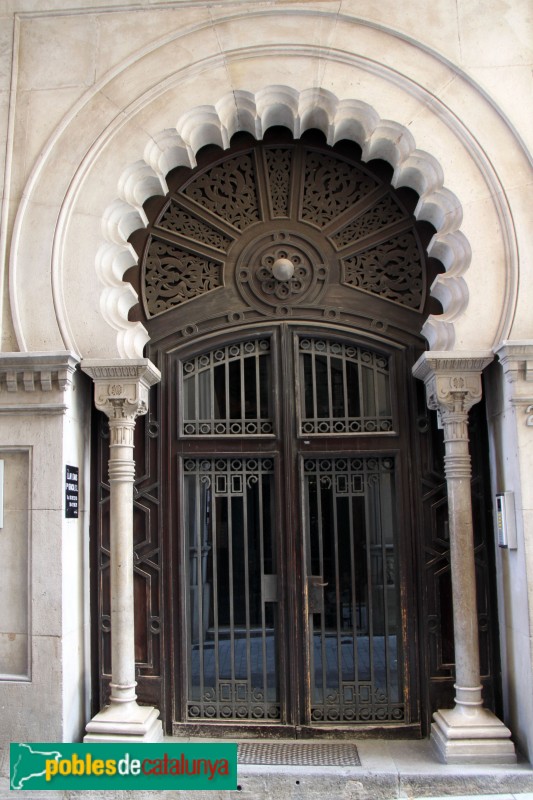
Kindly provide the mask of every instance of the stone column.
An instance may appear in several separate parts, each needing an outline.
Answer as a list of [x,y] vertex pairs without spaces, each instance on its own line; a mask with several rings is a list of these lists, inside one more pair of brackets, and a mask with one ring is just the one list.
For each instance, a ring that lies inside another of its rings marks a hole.
[[136,701],[135,685],[133,562],[133,491],[135,470],[134,453],[134,433],[136,417],[147,412],[149,388],[160,380],[160,373],[146,358],[133,361],[84,361],[81,368],[94,379],[95,387],[95,405],[109,417],[110,441],[109,475],[110,493],[111,643],[111,661],[112,673],[110,703],[86,725],[85,742],[124,741],[162,741],[163,732],[158,710],[153,707],[139,706]]
[[481,372],[493,359],[492,353],[435,353],[427,352],[419,359],[413,369],[413,374],[425,382],[428,407],[439,412],[444,431],[445,461],[449,514],[451,577],[452,581],[455,658],[456,665],[455,708],[436,711],[431,736],[437,756],[446,763],[515,763],[516,757],[510,732],[494,714],[483,707],[479,660],[479,642],[476,595],[472,510],[471,499],[471,468],[468,432],[468,411],[482,397]]

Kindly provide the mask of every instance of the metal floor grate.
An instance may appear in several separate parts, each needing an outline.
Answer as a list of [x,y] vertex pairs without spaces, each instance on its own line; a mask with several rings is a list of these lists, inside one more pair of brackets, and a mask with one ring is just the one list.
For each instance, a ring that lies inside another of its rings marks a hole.
[[350,743],[323,743],[257,742],[244,743],[240,742],[238,746],[238,762],[242,764],[269,765],[322,766],[361,766],[356,746]]

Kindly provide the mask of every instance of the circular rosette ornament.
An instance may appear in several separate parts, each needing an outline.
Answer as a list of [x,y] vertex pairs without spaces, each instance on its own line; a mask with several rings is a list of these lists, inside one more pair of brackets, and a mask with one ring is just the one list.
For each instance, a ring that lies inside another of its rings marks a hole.
[[239,290],[247,302],[266,311],[272,312],[273,308],[315,303],[325,289],[327,273],[323,258],[314,245],[298,234],[277,232],[268,234],[250,243],[243,251],[237,261],[236,277]]

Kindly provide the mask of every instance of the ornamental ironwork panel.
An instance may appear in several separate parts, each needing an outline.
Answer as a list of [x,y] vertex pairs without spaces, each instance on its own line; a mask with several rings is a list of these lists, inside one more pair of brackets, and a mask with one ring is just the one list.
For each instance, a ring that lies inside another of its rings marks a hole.
[[223,285],[223,266],[221,262],[153,237],[149,243],[144,264],[144,297],[147,315],[155,316]]
[[404,720],[401,625],[396,545],[395,464],[393,457],[369,458],[304,458],[303,465],[307,548],[306,561],[309,589],[311,692],[311,721],[316,722],[396,722]]
[[263,338],[220,347],[182,363],[183,407],[183,419],[182,430],[184,436],[232,436],[272,434],[274,430],[271,394],[271,363],[270,340]]
[[388,357],[377,352],[345,343],[300,336],[299,343],[299,427],[301,435],[333,434],[387,433],[393,431]]
[[378,295],[401,306],[421,310],[425,301],[425,279],[420,248],[415,233],[408,231],[402,234],[362,252],[342,259],[343,269],[343,283],[363,291]]
[[277,569],[273,526],[274,480],[274,461],[270,458],[186,458],[183,463],[183,512],[188,552],[187,569],[189,611],[187,632],[188,668],[187,714],[189,719],[258,720],[280,721],[281,712],[277,662],[278,658]]
[[214,166],[196,177],[181,190],[183,195],[240,231],[244,230],[261,219],[256,182],[256,174],[253,153],[245,153],[226,159],[223,163]]

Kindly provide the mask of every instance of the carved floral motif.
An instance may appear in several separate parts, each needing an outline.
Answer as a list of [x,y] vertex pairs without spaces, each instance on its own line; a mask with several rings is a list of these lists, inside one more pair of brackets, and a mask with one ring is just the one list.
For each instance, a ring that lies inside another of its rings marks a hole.
[[351,221],[336,233],[330,237],[336,247],[340,249],[381,230],[391,224],[406,218],[406,214],[402,210],[397,202],[388,194],[381,198],[369,209]]
[[292,165],[292,150],[285,148],[268,148],[264,150],[268,180],[272,215],[274,218],[279,217],[288,217],[290,213],[290,185]]
[[157,224],[158,228],[172,232],[209,246],[222,252],[226,253],[232,241],[232,239],[204,221],[200,220],[189,212],[179,206],[175,201],[171,200],[162,214]]
[[223,285],[223,271],[222,264],[215,260],[156,239],[151,240],[145,261],[144,282],[143,286],[145,306],[149,316],[156,316],[178,305]]
[[235,157],[226,159],[223,163],[215,166],[199,175],[181,191],[185,196],[241,231],[260,220],[260,215],[256,187],[255,169],[251,155],[247,154],[241,154]]
[[381,296],[400,305],[420,310],[424,301],[424,277],[421,252],[414,232],[410,231],[392,238],[387,241],[362,252],[343,259],[343,284]]
[[312,223],[321,228],[326,226],[339,215],[359,201],[377,186],[377,182],[351,164],[339,158],[329,156],[321,152],[307,151],[305,161],[305,170],[304,187],[301,211],[301,219]]

